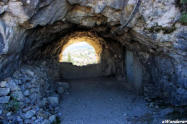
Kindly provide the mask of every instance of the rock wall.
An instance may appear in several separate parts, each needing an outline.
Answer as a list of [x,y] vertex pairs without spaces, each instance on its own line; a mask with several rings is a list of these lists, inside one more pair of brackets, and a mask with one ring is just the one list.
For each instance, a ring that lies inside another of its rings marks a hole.
[[27,64],[28,65],[22,65],[22,67],[14,73],[12,77],[7,78],[3,81],[0,82],[0,111],[1,117],[0,122],[5,124],[10,122],[17,123],[55,123],[56,119],[56,116],[58,116],[58,114],[56,110],[58,110],[58,105],[62,94],[69,88],[69,84],[65,82],[57,82],[52,79],[52,77],[49,77],[50,73],[49,72],[50,68],[48,68],[44,62],[42,63],[39,61],[31,65]]
[[135,89],[136,89],[137,93],[140,92],[138,93],[142,93],[143,89],[142,91],[143,82],[144,84],[143,79],[144,78],[145,78],[143,74],[143,68],[138,59],[133,53],[133,52],[127,50],[126,52],[125,59],[125,65],[127,80],[129,83],[133,84]]

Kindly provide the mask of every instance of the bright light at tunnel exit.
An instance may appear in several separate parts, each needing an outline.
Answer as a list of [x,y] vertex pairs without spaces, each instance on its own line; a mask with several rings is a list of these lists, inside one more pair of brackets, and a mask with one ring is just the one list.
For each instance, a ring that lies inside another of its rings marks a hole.
[[97,57],[94,47],[87,43],[83,41],[82,42],[74,43],[66,47],[62,52],[63,52],[62,55],[62,60],[59,61],[62,62],[68,62],[74,64],[72,65],[80,66],[84,66],[90,64],[94,64],[98,63]]

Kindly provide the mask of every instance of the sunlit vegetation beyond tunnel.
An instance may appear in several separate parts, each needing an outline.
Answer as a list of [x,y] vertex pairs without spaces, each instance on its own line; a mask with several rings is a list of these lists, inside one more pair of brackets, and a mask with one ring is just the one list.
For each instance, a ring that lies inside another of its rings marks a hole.
[[80,41],[82,42],[71,44],[73,45],[70,45],[61,52],[63,52],[61,57],[59,58],[61,58],[60,62],[68,62],[74,64],[72,65],[83,66],[90,64],[94,64],[98,63],[97,56],[95,51],[93,47],[88,44],[89,43],[84,42]]

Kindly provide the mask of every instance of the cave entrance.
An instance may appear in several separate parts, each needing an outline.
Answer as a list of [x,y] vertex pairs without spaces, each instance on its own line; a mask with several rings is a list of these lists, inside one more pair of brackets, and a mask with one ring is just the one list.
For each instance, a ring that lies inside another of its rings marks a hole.
[[60,71],[63,76],[63,78],[68,79],[95,77],[102,76],[102,72],[103,54],[103,44],[104,40],[96,35],[90,32],[74,32],[62,38],[57,45],[60,51],[58,54],[59,58],[58,59],[62,71]]
[[68,62],[74,64],[72,65],[81,66],[85,66],[89,64],[97,64],[99,61],[99,57],[97,57],[97,55],[95,51],[94,47],[93,47],[84,41],[79,41],[81,42],[70,44],[72,45],[67,46],[67,48],[65,48],[62,54],[59,55],[63,55],[60,58],[60,62]]

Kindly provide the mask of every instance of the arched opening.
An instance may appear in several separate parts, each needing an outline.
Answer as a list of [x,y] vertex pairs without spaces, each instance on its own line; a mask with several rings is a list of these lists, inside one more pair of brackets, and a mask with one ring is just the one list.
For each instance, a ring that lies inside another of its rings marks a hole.
[[74,64],[72,65],[80,66],[84,66],[90,64],[97,64],[99,62],[99,58],[98,58],[96,53],[94,47],[90,45],[84,41],[80,41],[80,42],[72,44],[71,44],[68,46],[62,51],[61,58],[60,62],[68,62]]
[[[68,36],[63,39],[60,46],[62,46],[61,51],[59,55],[59,62],[70,62],[74,65],[83,66],[83,65],[94,64],[100,63],[102,50],[101,39],[99,39],[96,35],[95,37],[92,33],[86,32],[76,32]],[[73,61],[68,61],[68,55],[70,60],[72,57],[74,58]]]

